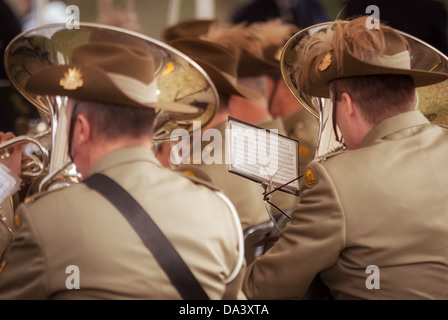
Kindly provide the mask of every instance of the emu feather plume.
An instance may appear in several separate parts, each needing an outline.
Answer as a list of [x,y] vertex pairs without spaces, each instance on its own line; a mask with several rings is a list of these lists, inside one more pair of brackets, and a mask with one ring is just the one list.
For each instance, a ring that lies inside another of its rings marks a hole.
[[248,27],[251,32],[260,42],[262,47],[265,48],[273,46],[278,47],[282,47],[291,36],[298,31],[299,31],[298,27],[292,24],[285,23],[282,19],[278,18],[276,19],[272,19],[265,22],[255,22],[249,25]]
[[233,25],[229,24],[217,23],[213,23],[209,28],[208,32],[200,37],[201,39],[213,42],[221,45],[229,49],[235,53],[235,54],[240,55],[243,50],[245,50],[256,56],[262,57],[262,49],[261,44],[257,41],[253,41],[256,40],[248,28],[247,28],[245,23],[241,23]]
[[308,82],[308,78],[319,76],[318,68],[322,67],[323,55],[327,53],[331,54],[331,60],[336,61],[339,72],[343,67],[343,58],[344,52],[348,52],[360,60],[367,62],[373,62],[377,59],[382,56],[386,47],[384,31],[392,29],[385,25],[381,25],[381,29],[369,29],[365,26],[367,17],[354,18],[349,24],[344,21],[335,21],[330,28],[316,31],[313,35],[301,41],[300,45],[296,49],[301,52],[297,55],[298,59],[294,65],[297,84],[301,86]]

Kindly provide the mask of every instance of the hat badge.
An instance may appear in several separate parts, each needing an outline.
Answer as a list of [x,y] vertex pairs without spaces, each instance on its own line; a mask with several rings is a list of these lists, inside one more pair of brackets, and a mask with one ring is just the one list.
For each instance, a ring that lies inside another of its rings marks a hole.
[[324,56],[321,61],[318,67],[318,68],[320,71],[324,71],[328,69],[332,62],[332,52],[330,51],[328,51]]
[[78,68],[74,67],[75,68],[69,68],[67,72],[64,73],[64,77],[60,79],[59,85],[63,87],[64,89],[69,90],[75,90],[83,86],[84,82],[82,78],[82,74],[80,70]]

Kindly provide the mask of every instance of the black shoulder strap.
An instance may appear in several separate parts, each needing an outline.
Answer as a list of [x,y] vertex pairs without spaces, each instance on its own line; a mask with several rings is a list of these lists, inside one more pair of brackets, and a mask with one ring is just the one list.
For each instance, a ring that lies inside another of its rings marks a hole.
[[96,190],[106,198],[122,213],[137,232],[165,272],[184,300],[208,300],[209,298],[191,271],[182,259],[174,247],[146,212],[131,195],[112,179],[102,174],[97,173],[85,179],[83,182],[91,188]]

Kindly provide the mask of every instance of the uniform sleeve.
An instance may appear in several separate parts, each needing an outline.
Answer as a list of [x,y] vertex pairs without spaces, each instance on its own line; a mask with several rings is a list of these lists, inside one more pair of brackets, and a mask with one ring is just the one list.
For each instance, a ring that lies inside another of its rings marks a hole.
[[215,192],[226,204],[229,210],[229,214],[233,220],[235,235],[234,237],[237,250],[237,253],[235,257],[235,266],[232,268],[234,269],[229,277],[226,282],[226,286],[225,291],[222,298],[224,300],[246,300],[246,297],[242,291],[242,285],[244,278],[246,267],[247,267],[244,256],[244,247],[245,249],[244,241],[243,230],[242,230],[238,214],[234,206],[228,198],[224,194],[220,192]]
[[299,204],[292,214],[291,219],[280,233],[279,239],[269,251],[258,258],[248,266],[243,285],[243,290],[249,299],[298,299],[303,297],[313,279],[319,272],[332,266],[336,261],[340,252],[345,247],[345,222],[342,208],[334,184],[323,166],[313,161],[305,170],[305,174],[300,184],[301,192]]
[[47,299],[47,279],[45,271],[45,259],[30,214],[26,206],[23,204],[18,207],[18,218],[16,221],[16,226],[15,237],[12,245],[5,256],[4,262],[4,266],[0,275],[0,299],[27,299],[32,300],[43,299]]
[[226,290],[223,296],[222,300],[246,300],[246,297],[242,291],[242,283],[244,279],[244,276],[246,268],[245,262],[240,270],[240,271],[236,278],[226,285]]

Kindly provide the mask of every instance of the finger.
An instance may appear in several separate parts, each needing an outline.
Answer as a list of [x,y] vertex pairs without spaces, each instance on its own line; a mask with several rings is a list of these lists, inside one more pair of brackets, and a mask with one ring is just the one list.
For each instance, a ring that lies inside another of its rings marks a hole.
[[[7,149],[10,154],[21,152],[23,148],[21,144],[15,144],[8,148]],[[7,141],[13,138],[15,138],[15,135],[11,132],[5,132],[7,133],[3,133],[3,137],[2,142]]]
[[15,137],[13,133],[12,132],[8,132],[4,133],[5,132],[0,132],[0,142],[3,142]]

